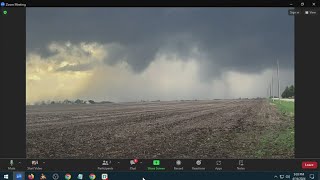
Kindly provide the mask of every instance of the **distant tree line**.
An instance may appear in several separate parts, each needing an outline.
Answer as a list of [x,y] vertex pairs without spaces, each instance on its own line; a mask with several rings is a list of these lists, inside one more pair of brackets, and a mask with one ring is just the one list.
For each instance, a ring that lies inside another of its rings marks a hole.
[[283,97],[281,98],[294,98],[294,87],[292,84],[291,86],[287,87],[289,86],[286,87],[281,96]]
[[67,100],[61,101],[50,101],[52,100],[44,101],[39,101],[34,103],[34,105],[45,105],[62,104],[100,104],[111,103],[113,102],[107,101],[96,102],[93,100],[87,100],[89,101],[78,99],[74,100],[74,101],[66,99]]

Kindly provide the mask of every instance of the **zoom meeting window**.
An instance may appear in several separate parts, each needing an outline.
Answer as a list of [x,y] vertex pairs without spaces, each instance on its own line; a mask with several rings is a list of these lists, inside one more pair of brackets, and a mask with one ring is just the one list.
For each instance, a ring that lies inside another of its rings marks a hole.
[[26,74],[26,154],[28,158],[172,158],[294,158],[294,17],[288,15],[288,9],[234,8],[80,8],[28,8],[26,12],[27,31]]
[[[34,4],[26,7],[10,7],[7,1],[1,8],[1,21],[12,25],[2,28],[4,41],[1,45],[2,81],[4,85],[2,96],[5,106],[1,111],[1,141],[4,146],[0,148],[4,158],[51,159],[179,159],[274,159],[319,158],[317,128],[319,123],[315,115],[317,106],[311,104],[317,100],[316,88],[312,88],[316,83],[316,66],[311,64],[320,58],[315,57],[317,32],[318,15],[310,12],[319,13],[318,9],[312,9],[306,14],[300,8],[276,7],[33,7],[39,5]],[[19,18],[23,23],[13,20],[20,12]]]

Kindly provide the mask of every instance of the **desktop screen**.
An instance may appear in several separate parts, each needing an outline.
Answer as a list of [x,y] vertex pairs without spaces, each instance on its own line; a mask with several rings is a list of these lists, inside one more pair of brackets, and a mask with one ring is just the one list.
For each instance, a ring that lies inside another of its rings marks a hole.
[[319,2],[295,1],[240,0],[194,1],[140,0],[136,2],[125,0],[63,2],[59,0],[51,1],[25,0],[2,0],[0,4],[1,117],[0,122],[0,180],[91,179],[114,180],[209,179],[231,180],[235,179],[256,180],[318,180],[320,175],[318,166],[320,155],[318,105],[318,72],[320,19]]

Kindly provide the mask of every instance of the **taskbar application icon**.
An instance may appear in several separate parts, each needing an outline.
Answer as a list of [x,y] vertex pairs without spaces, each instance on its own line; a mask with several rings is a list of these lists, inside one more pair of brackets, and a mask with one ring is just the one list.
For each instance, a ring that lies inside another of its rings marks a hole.
[[108,175],[109,174],[104,173],[101,175],[101,179],[104,180],[109,180]]
[[29,173],[31,174],[28,174],[27,178],[29,179],[27,180],[34,180],[35,179],[35,175],[33,173]]
[[92,172],[89,176],[89,179],[91,180],[95,180],[96,179],[96,175],[93,173]]
[[72,176],[70,173],[66,173],[68,174],[65,174],[65,180],[69,180],[73,177]]
[[25,173],[23,172],[13,172],[13,180],[25,180]]
[[[63,174],[65,173],[54,172],[56,173],[30,173],[26,174],[26,177],[24,177],[24,173],[14,173],[13,176],[13,180],[45,180],[49,179],[56,180],[70,180],[74,179],[79,180],[83,180],[87,179],[92,180],[100,179],[101,177],[101,180],[110,180],[109,177],[110,176],[106,173],[97,173],[99,174],[91,173],[69,173]],[[11,180],[12,178],[10,174],[4,174],[3,176],[2,174],[2,178],[0,176],[0,180],[2,180],[2,179],[6,180]]]

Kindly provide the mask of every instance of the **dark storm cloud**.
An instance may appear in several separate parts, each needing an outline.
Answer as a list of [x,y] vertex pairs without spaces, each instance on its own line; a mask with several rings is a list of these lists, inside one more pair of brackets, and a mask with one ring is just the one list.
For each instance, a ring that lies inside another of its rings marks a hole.
[[[199,60],[201,68],[201,76],[205,79],[210,79],[226,70],[231,70],[249,73],[256,73],[273,66],[278,58],[283,68],[293,69],[293,18],[287,15],[287,9],[282,8],[177,8],[52,8],[27,8],[27,51],[37,51],[44,56],[50,56],[53,52],[47,52],[43,47],[53,41],[68,41],[72,43],[87,42],[97,42],[105,44],[113,43],[118,45],[112,50],[106,63],[114,63],[125,60],[137,72],[144,70],[154,59],[157,53],[175,54],[184,59],[194,55]],[[200,53],[193,53],[192,49],[196,47]]]

